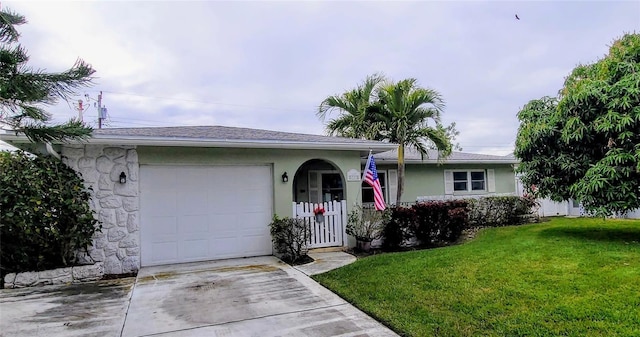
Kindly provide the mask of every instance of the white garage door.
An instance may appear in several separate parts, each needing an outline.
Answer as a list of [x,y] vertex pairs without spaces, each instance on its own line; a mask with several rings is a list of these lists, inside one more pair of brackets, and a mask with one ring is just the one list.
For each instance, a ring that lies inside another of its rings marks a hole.
[[140,174],[141,252],[141,262],[143,266],[240,257],[267,255],[273,254],[268,225],[272,217],[272,187],[271,168],[267,166],[141,166]]

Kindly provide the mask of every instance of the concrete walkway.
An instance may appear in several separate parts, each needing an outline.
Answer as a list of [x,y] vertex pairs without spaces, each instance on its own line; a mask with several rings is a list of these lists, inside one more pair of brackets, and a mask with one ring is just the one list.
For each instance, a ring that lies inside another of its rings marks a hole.
[[141,268],[138,277],[66,286],[49,286],[21,289],[5,289],[0,292],[0,336],[20,337],[25,336],[226,336],[398,336],[392,331],[363,313],[307,276],[326,271],[355,261],[355,257],[342,252],[310,252],[315,262],[302,266],[292,267],[271,256]]
[[356,261],[356,257],[341,251],[326,252],[318,251],[311,251],[307,254],[315,261],[308,264],[296,266],[294,268],[309,276],[323,273],[347,265]]

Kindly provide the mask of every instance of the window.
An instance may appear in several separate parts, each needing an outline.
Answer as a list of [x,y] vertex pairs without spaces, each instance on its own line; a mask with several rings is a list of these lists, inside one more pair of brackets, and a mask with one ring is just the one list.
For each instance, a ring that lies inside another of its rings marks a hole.
[[468,187],[467,182],[468,184],[467,177],[468,176],[467,172],[453,172],[454,186],[454,191],[467,191]]
[[343,200],[344,198],[343,182],[340,174],[328,170],[322,171],[310,170],[308,173],[309,202],[315,203],[324,202],[328,202],[334,200]]
[[343,194],[343,187],[341,175],[338,173],[321,173],[321,177],[323,201],[326,202],[334,200],[339,201],[344,199]]
[[478,190],[483,191],[485,190],[485,173],[482,171],[478,172],[470,172],[471,180],[471,190],[474,191]]
[[[370,185],[365,182],[362,182],[362,202],[365,203],[373,203],[374,201],[374,196],[373,189]],[[387,200],[386,193],[387,195],[386,188],[386,173],[384,172],[378,171],[378,178],[380,182],[383,194],[385,196],[385,200]]]
[[454,191],[486,191],[485,171],[454,171],[453,174],[453,183]]

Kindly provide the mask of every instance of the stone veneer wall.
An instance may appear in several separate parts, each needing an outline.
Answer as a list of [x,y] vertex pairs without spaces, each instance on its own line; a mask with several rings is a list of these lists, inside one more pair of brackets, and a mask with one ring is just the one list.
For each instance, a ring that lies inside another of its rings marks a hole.
[[104,274],[103,262],[98,262],[91,265],[76,266],[43,271],[12,273],[5,275],[4,282],[5,288],[20,288],[33,286],[52,285],[76,283],[88,282],[100,280]]
[[[134,272],[140,268],[139,202],[139,186],[138,181],[139,165],[137,151],[133,146],[72,145],[64,145],[61,151],[64,162],[70,167],[81,174],[86,184],[93,189],[91,204],[97,218],[102,223],[102,231],[95,234],[92,247],[88,249],[89,256],[81,254],[81,263],[103,262],[105,274],[120,274]],[[121,172],[125,172],[127,179],[125,184],[119,184],[119,177]]]

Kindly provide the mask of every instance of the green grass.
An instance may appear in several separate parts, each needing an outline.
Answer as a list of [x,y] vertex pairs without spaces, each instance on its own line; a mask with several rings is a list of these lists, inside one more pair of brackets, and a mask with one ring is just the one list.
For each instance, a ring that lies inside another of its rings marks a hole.
[[351,265],[314,277],[317,281],[404,336],[640,336],[640,221],[570,218],[557,218],[548,222],[523,226],[488,229],[480,232],[476,239],[466,244],[436,249],[376,255],[361,259]]

